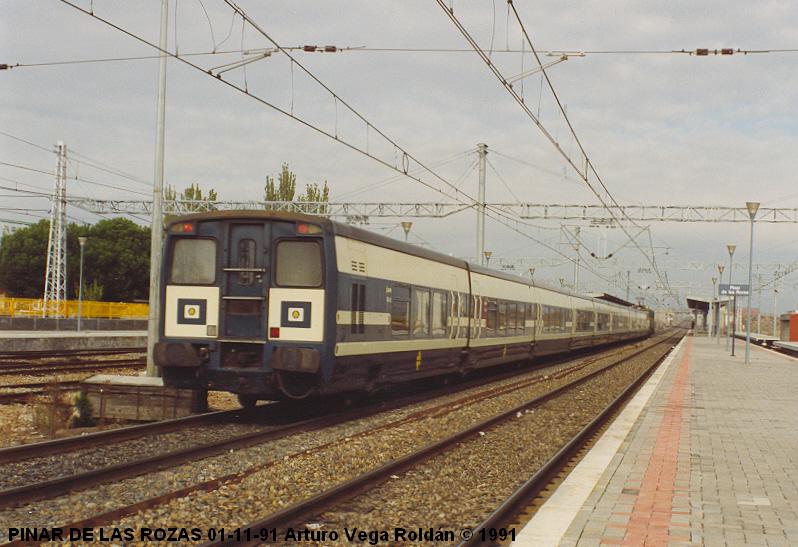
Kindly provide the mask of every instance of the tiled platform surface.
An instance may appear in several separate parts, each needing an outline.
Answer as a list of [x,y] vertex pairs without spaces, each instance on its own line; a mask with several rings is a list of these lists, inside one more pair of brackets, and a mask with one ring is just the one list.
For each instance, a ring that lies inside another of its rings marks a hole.
[[563,545],[705,545],[709,546],[766,545],[781,546],[798,545],[798,360],[752,346],[750,365],[745,365],[743,348],[733,359],[724,350],[724,345],[704,337],[690,338],[683,345],[645,408],[559,543]]

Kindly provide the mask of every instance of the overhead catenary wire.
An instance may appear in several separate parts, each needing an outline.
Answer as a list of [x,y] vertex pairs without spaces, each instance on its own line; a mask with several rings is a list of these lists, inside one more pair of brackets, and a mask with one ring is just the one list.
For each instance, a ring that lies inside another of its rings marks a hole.
[[[266,38],[311,78],[330,94],[339,103],[350,111],[370,129],[379,135],[401,153],[401,165],[391,163],[370,153],[357,145],[342,139],[326,130],[319,127],[307,120],[297,116],[240,86],[219,76],[212,76],[217,81],[248,96],[256,101],[341,144],[387,167],[403,174],[407,177],[447,197],[463,203],[461,196],[469,199],[471,203],[466,205],[471,206],[477,202],[474,198],[456,188],[453,196],[417,176],[412,175],[409,171],[412,164],[420,166],[434,178],[447,186],[452,187],[451,183],[417,159],[379,129],[328,87],[301,63],[292,56],[257,25],[246,12],[230,0],[223,0],[234,10],[254,29]],[[207,70],[177,54],[160,48],[155,44],[136,34],[68,0],[61,0],[61,2],[125,34],[134,39],[159,51],[207,75]],[[485,215],[514,231],[571,260],[557,249],[543,242],[537,240],[519,228],[525,224],[522,220],[511,216],[501,210],[488,208]],[[613,280],[599,273],[588,269],[591,273],[609,283],[615,283]]]
[[[380,47],[358,46],[325,46],[299,45],[297,46],[284,46],[285,50],[313,53],[321,52],[334,53],[360,52],[367,53],[428,53],[461,54],[473,53],[473,49],[463,48],[425,47]],[[692,50],[680,49],[634,49],[596,50],[572,48],[556,49],[537,50],[545,56],[634,55],[682,55],[703,56],[696,53],[699,49]],[[5,69],[46,67],[51,66],[121,62],[158,59],[159,55],[139,55],[133,56],[56,60],[51,61],[4,63]],[[737,48],[733,50],[735,55],[752,55],[798,53],[798,48],[777,48],[747,49]],[[256,54],[261,52],[257,49],[242,49],[235,49],[180,53],[181,56],[207,56],[237,54]],[[505,54],[530,53],[530,50],[505,47],[501,49],[491,49],[492,54]],[[234,13],[227,36],[214,47],[219,47],[228,40],[232,33],[236,13]],[[716,51],[713,47],[712,52]]]
[[[541,122],[489,57],[443,0],[435,0],[441,8],[494,75],[550,143],[554,146],[557,151],[582,179],[612,217],[618,221],[615,213],[591,182],[589,176],[592,172],[609,199],[633,225],[638,226],[620,207],[599,175],[586,152],[563,106],[521,19],[514,5],[510,0],[508,4],[521,29],[522,34],[540,68],[541,72],[574,139],[582,155],[584,162],[584,168],[576,164],[573,159],[567,154],[558,141]],[[674,300],[678,302],[678,296],[673,292],[657,267],[655,262],[635,240],[635,245],[651,264],[666,289]],[[631,235],[622,223],[618,222],[619,226],[630,239]]]
[[[145,196],[149,195],[148,194],[134,190],[104,183],[85,178],[85,177],[72,176],[67,178],[71,180],[76,180],[99,186]],[[56,173],[19,164],[0,161],[0,166],[6,166],[37,173],[49,175],[54,177]]]
[[486,161],[489,166],[500,182],[508,191],[517,203],[521,203],[521,200],[515,193],[509,185],[500,174],[493,164],[490,159],[486,157]]
[[[69,161],[77,163],[81,163],[98,170],[150,187],[153,186],[151,182],[109,165],[84,154],[71,147]],[[12,139],[53,154],[57,154],[56,148],[49,148],[4,131],[0,131],[0,135],[2,135]]]

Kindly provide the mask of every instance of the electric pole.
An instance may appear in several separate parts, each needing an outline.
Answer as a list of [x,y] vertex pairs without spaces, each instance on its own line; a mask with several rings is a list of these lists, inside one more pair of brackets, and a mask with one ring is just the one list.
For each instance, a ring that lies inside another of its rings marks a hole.
[[574,293],[579,293],[579,280],[580,258],[580,242],[579,235],[580,237],[581,228],[576,226],[575,230],[575,243],[576,259],[574,263]]
[[55,187],[52,199],[46,267],[44,299],[42,311],[42,317],[52,316],[61,317],[61,302],[66,302],[67,274],[66,268],[67,256],[66,186],[67,170],[67,146],[60,140],[57,144],[57,162]]
[[167,47],[168,19],[168,0],[162,0],[160,37],[159,84],[156,130],[155,170],[153,186],[153,207],[151,231],[149,310],[147,349],[147,366],[146,371],[148,376],[159,376],[153,357],[154,346],[159,334],[160,300],[159,280],[161,267],[163,228],[162,201],[164,167],[165,129],[166,64],[167,56],[165,52]]
[[479,168],[479,182],[477,212],[477,258],[484,267],[486,260],[484,255],[485,243],[485,199],[486,192],[485,188],[486,166],[487,145],[483,143],[478,143]]

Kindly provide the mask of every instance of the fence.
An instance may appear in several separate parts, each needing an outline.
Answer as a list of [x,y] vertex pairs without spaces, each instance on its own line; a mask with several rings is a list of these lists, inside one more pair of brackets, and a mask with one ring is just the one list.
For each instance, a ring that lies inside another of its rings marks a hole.
[[[148,315],[148,305],[139,303],[101,302],[83,300],[81,308],[81,316],[85,318],[134,319],[146,319]],[[0,316],[21,317],[42,317],[45,304],[43,299],[4,298],[0,297]],[[58,302],[52,301],[47,302],[48,317],[77,317],[79,302],[75,300]]]

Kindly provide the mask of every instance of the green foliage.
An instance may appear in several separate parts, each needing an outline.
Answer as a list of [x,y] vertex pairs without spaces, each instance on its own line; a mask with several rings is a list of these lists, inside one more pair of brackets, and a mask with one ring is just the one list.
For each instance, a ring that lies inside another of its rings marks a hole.
[[84,281],[91,280],[92,284],[96,283],[103,288],[103,301],[128,301],[148,298],[149,284],[150,229],[139,226],[127,219],[116,218],[98,222],[89,229],[87,242],[85,247],[84,270]]
[[40,298],[44,290],[44,279],[46,268],[47,247],[49,234],[49,220],[42,220],[36,224],[19,229],[9,234],[4,234],[0,242],[0,286],[6,290],[9,296],[15,296],[23,298]]
[[296,189],[296,174],[291,171],[287,163],[283,163],[280,174],[278,176],[278,182],[275,186],[275,181],[273,177],[267,175],[266,179],[265,194],[265,201],[293,201]]
[[[100,296],[109,301],[128,301],[148,298],[150,231],[126,219],[117,218],[101,221],[92,226],[82,226],[72,223],[67,228],[67,286],[69,290],[67,298],[73,299],[77,298],[79,282],[80,252],[78,237],[83,236],[88,238],[84,251],[84,299],[89,300],[87,287],[94,287],[92,296]],[[49,221],[44,220],[34,225],[20,229],[0,239],[0,285],[12,296],[27,298],[39,298],[43,297],[49,229]]]
[[[307,184],[305,194],[298,197],[298,201],[302,202],[317,203],[325,203],[329,202],[329,187],[326,179],[322,188],[320,188],[318,183]],[[313,211],[308,211],[314,214],[326,214],[328,210],[328,205],[320,205]]]
[[90,285],[86,285],[86,281],[84,278],[84,290],[83,299],[86,301],[102,301],[104,289],[95,278]]
[[193,183],[187,187],[178,195],[174,187],[168,185],[164,192],[164,199],[168,200],[183,201],[191,201],[199,203],[184,204],[183,209],[188,212],[197,212],[214,211],[218,209],[215,204],[218,199],[218,193],[213,189],[209,190],[207,196],[203,196],[203,192],[197,183]]
[[74,411],[69,421],[69,425],[71,428],[88,427],[95,425],[95,421],[92,415],[93,408],[91,402],[85,392],[81,392],[74,397]]
[[[304,193],[296,196],[296,174],[291,171],[287,163],[283,163],[278,179],[276,184],[273,176],[267,176],[265,190],[265,201],[270,202],[275,201],[294,202],[324,203],[329,202],[329,186],[326,179],[322,187],[317,183],[313,183],[307,184]],[[316,214],[325,214],[327,207],[326,205],[321,205],[317,210],[312,212]]]
[[307,202],[329,202],[329,187],[326,179],[322,188],[320,188],[318,183],[307,184],[305,194],[298,197],[298,201]]

